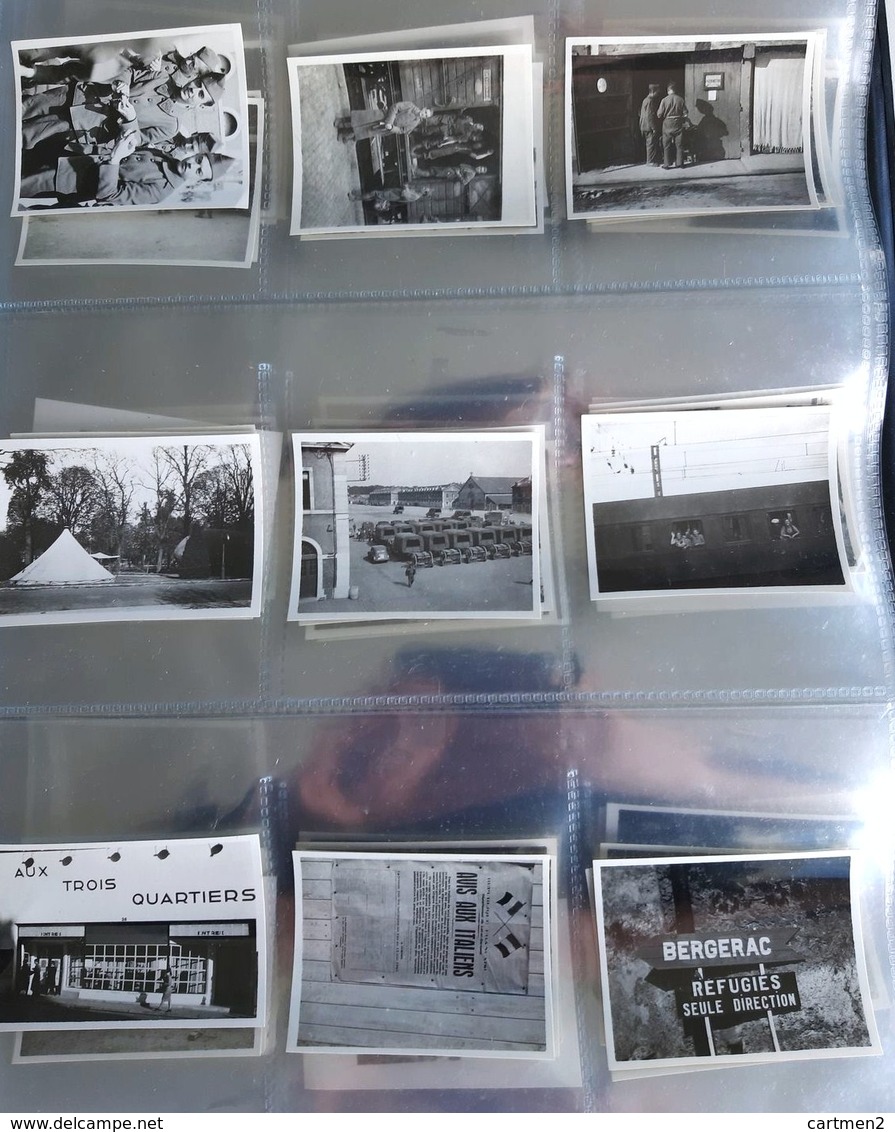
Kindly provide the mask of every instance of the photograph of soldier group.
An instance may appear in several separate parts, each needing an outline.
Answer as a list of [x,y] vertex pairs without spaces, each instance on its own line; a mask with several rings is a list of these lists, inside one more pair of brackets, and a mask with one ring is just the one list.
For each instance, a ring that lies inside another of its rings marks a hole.
[[507,141],[505,127],[505,59],[501,54],[415,55],[408,58],[337,57],[290,59],[296,127],[296,205],[293,232],[356,230],[384,225],[497,224],[507,221],[504,173]]
[[19,83],[18,113],[19,161],[14,214],[102,207],[151,209],[246,207],[248,188],[248,148],[247,105],[240,28],[229,25],[71,43],[56,41],[12,44]]

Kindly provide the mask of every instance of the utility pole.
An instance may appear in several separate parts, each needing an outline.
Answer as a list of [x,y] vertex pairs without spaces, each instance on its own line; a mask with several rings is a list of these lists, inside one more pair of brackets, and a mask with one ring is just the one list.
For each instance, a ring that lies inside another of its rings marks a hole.
[[659,498],[663,496],[662,474],[660,456],[660,444],[655,444],[650,446],[650,457],[654,497]]

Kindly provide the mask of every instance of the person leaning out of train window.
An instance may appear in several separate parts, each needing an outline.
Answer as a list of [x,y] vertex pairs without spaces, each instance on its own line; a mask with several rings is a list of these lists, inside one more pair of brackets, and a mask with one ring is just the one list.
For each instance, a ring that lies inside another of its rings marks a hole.
[[781,528],[780,535],[780,539],[791,540],[800,537],[800,529],[795,525],[791,512],[786,512],[786,514]]

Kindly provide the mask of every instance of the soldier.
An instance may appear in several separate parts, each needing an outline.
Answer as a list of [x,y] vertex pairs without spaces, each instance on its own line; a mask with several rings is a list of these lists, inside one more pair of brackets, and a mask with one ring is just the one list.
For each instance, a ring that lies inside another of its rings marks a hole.
[[357,141],[388,133],[407,135],[415,130],[432,116],[433,110],[426,108],[420,108],[410,101],[398,101],[384,114],[378,109],[357,110],[335,119],[334,124],[338,132],[339,140],[345,142]]
[[102,163],[88,156],[61,157],[53,168],[21,179],[20,197],[55,197],[57,207],[75,207],[85,204],[104,206],[158,206],[186,186],[214,180],[216,174],[226,171],[234,160],[221,155],[199,154],[179,160],[152,148],[143,148],[116,161]]
[[646,164],[653,166],[658,166],[662,164],[660,136],[660,125],[657,113],[659,103],[660,85],[652,82],[648,87],[648,93],[641,103],[639,118],[639,128],[644,141],[646,153]]

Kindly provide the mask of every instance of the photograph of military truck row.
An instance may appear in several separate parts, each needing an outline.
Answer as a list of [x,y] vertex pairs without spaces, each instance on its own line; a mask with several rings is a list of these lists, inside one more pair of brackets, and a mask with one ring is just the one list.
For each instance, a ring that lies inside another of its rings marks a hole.
[[542,604],[538,520],[542,445],[540,432],[505,433],[377,434],[309,434],[293,436],[296,474],[296,536],[290,618],[309,622],[377,619],[539,616]]

